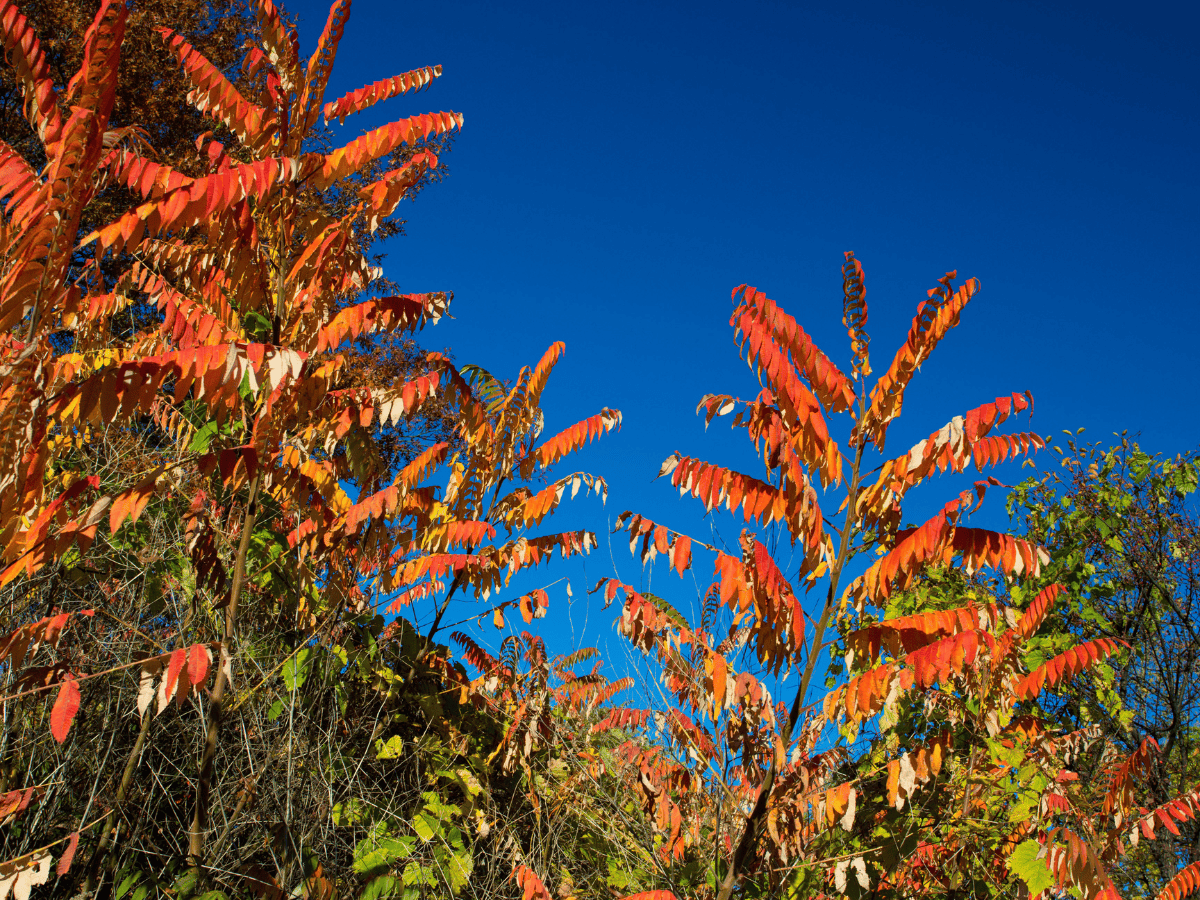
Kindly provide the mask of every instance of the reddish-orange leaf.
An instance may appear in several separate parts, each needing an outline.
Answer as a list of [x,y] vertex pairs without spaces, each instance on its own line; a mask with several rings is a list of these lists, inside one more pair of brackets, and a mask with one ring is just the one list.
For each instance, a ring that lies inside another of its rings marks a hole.
[[13,68],[18,79],[22,82],[26,101],[24,108],[29,121],[45,145],[53,144],[59,138],[62,126],[61,114],[50,68],[35,31],[14,3],[5,3],[0,13],[0,24],[7,61]]
[[994,604],[981,607],[970,605],[954,609],[932,611],[880,622],[849,633],[846,638],[847,650],[853,652],[856,660],[861,656],[874,663],[879,659],[881,651],[885,650],[894,658],[899,658],[902,654],[911,653],[940,639],[964,631],[992,627],[999,612]]
[[865,274],[860,261],[855,258],[852,251],[845,251],[845,261],[842,267],[844,296],[843,305],[843,322],[850,338],[855,359],[855,369],[865,377],[870,375],[869,350],[870,337],[866,330],[868,311],[865,299]]
[[1041,590],[1025,610],[1016,627],[1016,631],[1024,638],[1032,637],[1040,626],[1054,600],[1064,589],[1061,585],[1055,584]]
[[433,80],[442,74],[442,66],[425,67],[367,85],[325,105],[323,113],[326,122],[336,118],[342,123],[347,116],[351,115],[389,98],[411,91],[418,91],[428,86]]
[[650,710],[633,710],[626,708],[619,708],[614,710],[590,728],[590,733],[596,733],[613,729],[635,730],[644,726],[654,713]]
[[80,835],[78,831],[70,834],[67,847],[60,859],[56,868],[56,873],[58,877],[62,877],[68,873],[77,850]]
[[682,576],[685,569],[690,568],[691,558],[691,538],[685,535],[679,535],[672,546],[670,553],[672,563],[680,576]]
[[939,280],[939,287],[929,290],[929,299],[919,304],[905,343],[897,352],[888,371],[878,379],[871,393],[871,401],[865,417],[856,428],[852,443],[865,438],[882,447],[888,426],[900,413],[906,388],[920,365],[924,362],[949,330],[958,324],[961,312],[979,289],[978,281],[971,278],[956,290],[952,290],[951,284],[957,273],[951,272]]
[[459,113],[438,112],[416,116],[382,126],[366,134],[326,156],[322,170],[311,177],[310,184],[318,190],[322,190],[352,174],[372,162],[385,156],[402,144],[414,147],[424,139],[462,128],[463,118]]
[[711,668],[712,693],[713,705],[713,716],[714,722],[724,707],[727,687],[728,665],[724,655],[714,652],[706,661],[706,668]]
[[752,321],[756,321],[769,332],[779,346],[789,351],[796,366],[804,375],[821,401],[830,412],[842,411],[850,408],[856,398],[851,382],[815,344],[794,319],[758,290],[746,284],[733,290],[733,300],[738,306],[729,322],[743,334],[743,342],[752,340],[747,326]]
[[164,696],[169,700],[177,688],[179,677],[184,670],[187,662],[187,649],[180,647],[170,653],[165,681]]
[[1018,682],[1014,689],[1015,696],[1019,699],[1028,699],[1038,696],[1045,687],[1053,688],[1097,662],[1120,651],[1124,644],[1108,639],[1098,639],[1074,647],[1058,655],[1032,671]]
[[538,876],[529,868],[522,864],[515,867],[513,876],[523,891],[523,900],[552,900],[551,896]]
[[192,685],[201,685],[207,676],[209,665],[209,653],[205,644],[193,644],[188,652],[188,675]]
[[537,589],[519,598],[519,606],[523,619],[527,624],[532,622],[534,618],[540,618],[545,616],[548,606],[548,593],[543,589]]
[[114,534],[121,526],[127,517],[132,517],[132,524],[136,524],[141,515],[155,491],[156,476],[144,480],[134,487],[118,495],[114,500],[110,510],[110,531]]
[[182,38],[168,28],[155,28],[176,58],[194,87],[190,99],[201,112],[206,112],[232,130],[244,144],[254,144],[262,140],[262,125],[267,116],[266,110],[247,101],[216,67]]
[[334,348],[347,340],[354,340],[364,335],[379,332],[409,332],[418,330],[429,324],[435,324],[447,313],[452,295],[441,293],[409,294],[376,298],[342,309],[317,333],[313,351],[320,353]]
[[61,743],[65,741],[80,705],[81,695],[76,678],[72,675],[68,675],[61,685],[51,713],[51,732],[57,742]]
[[536,467],[547,468],[603,434],[621,426],[621,411],[605,408],[597,415],[590,417],[547,439],[532,453],[522,460],[519,467],[523,478],[529,478]]
[[1186,867],[1176,874],[1157,896],[1156,900],[1181,900],[1200,890],[1200,861]]

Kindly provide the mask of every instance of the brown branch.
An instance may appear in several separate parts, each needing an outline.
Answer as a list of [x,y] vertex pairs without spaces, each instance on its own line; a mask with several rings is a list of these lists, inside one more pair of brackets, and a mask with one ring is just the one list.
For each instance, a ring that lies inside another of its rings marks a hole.
[[189,833],[188,865],[198,870],[203,868],[205,838],[211,794],[214,761],[219,740],[225,693],[229,684],[224,657],[236,637],[236,619],[240,598],[245,582],[247,552],[257,513],[258,496],[262,481],[261,467],[251,482],[246,510],[234,562],[234,570],[229,603],[226,609],[224,637],[219,650],[217,671],[209,702],[208,720],[205,743],[199,769],[195,806]]
[[[834,609],[840,577],[857,519],[856,498],[860,480],[860,470],[866,439],[860,436],[851,473],[851,481],[848,492],[846,519],[842,530],[840,550],[831,568],[828,594],[817,625],[800,684],[794,697],[781,739],[785,750],[790,744],[791,736],[801,713],[817,660],[823,648],[823,637]],[[728,870],[716,900],[729,900],[739,880],[743,875],[747,860],[755,849],[762,828],[765,823],[768,804],[775,785],[777,766],[773,756],[762,781],[756,803],[746,821]]]

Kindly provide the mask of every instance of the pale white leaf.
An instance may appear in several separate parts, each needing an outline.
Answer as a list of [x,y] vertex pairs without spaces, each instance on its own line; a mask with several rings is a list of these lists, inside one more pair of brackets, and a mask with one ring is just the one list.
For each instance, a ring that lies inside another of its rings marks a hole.
[[847,885],[846,876],[850,861],[845,859],[838,862],[835,867],[834,874],[834,881],[835,889],[840,893],[845,894]]
[[852,830],[856,811],[856,797],[857,791],[852,786],[848,794],[847,809],[840,821],[841,827],[848,832]]
[[140,718],[144,713],[154,698],[155,692],[155,677],[158,670],[161,666],[155,667],[143,666],[140,676],[137,706]]
[[869,888],[870,884],[866,869],[865,860],[863,857],[857,857],[851,862],[856,874],[857,881],[861,888],[865,889]]

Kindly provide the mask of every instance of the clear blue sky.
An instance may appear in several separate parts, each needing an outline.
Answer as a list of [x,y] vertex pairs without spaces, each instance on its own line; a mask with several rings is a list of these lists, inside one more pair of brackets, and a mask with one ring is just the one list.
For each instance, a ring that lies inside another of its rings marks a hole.
[[[546,398],[547,428],[553,431],[606,405],[623,410],[624,430],[579,460],[610,481],[609,517],[629,506],[671,523],[693,522],[695,505],[649,480],[672,449],[750,468],[752,458],[721,429],[706,436],[692,409],[707,391],[751,395],[758,389],[731,342],[729,290],[748,281],[785,306],[841,365],[849,358],[840,314],[840,253],[854,249],[866,267],[874,365],[884,369],[925,291],[948,268],[981,279],[983,290],[919,377],[888,444],[899,452],[958,413],[1009,391],[1031,389],[1038,403],[1032,427],[1046,434],[1083,427],[1097,440],[1123,428],[1141,432],[1144,448],[1173,453],[1200,445],[1197,389],[1197,160],[1199,144],[1196,6],[1015,3],[603,3],[408,3],[356,0],[329,96],[418,66],[442,63],[445,75],[426,93],[393,101],[345,125],[346,140],[381,122],[432,109],[465,113],[446,181],[403,208],[410,234],[388,247],[387,274],[411,291],[453,289],[457,319],[424,334],[426,343],[508,377],[559,338],[569,347]],[[307,54],[323,26],[327,5],[293,0]],[[589,563],[589,578],[612,574],[606,551]],[[597,525],[599,506],[577,501],[581,521]],[[947,484],[927,496],[939,505],[958,487]]]

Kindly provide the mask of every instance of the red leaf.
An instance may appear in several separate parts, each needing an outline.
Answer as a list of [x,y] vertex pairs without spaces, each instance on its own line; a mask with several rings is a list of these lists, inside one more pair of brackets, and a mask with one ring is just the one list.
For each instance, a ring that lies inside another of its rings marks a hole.
[[523,900],[551,900],[550,895],[543,883],[533,870],[523,865],[517,865],[514,870],[513,876],[523,891]]
[[200,685],[207,676],[209,661],[208,650],[204,644],[193,644],[189,651],[188,664],[189,677],[192,685]]
[[51,732],[57,742],[63,743],[68,735],[72,723],[78,711],[80,704],[80,692],[75,676],[68,676],[60,688],[51,715]]
[[187,660],[187,651],[183,648],[178,648],[171,653],[165,680],[165,697],[169,700],[176,690],[180,674],[183,670]]
[[919,304],[904,345],[899,348],[888,371],[878,379],[871,393],[871,402],[867,413],[857,427],[851,441],[853,447],[862,436],[882,447],[888,425],[900,414],[906,389],[921,363],[927,359],[942,338],[959,323],[960,314],[972,297],[979,289],[979,281],[970,278],[956,290],[952,290],[951,283],[958,273],[951,272],[939,280],[939,287],[929,290],[930,299]]
[[80,836],[78,830],[70,835],[67,847],[60,859],[56,869],[57,876],[62,877],[68,873],[76,852]]
[[1045,687],[1054,688],[1068,678],[1072,677],[1097,662],[1120,651],[1125,644],[1109,639],[1098,639],[1067,650],[1035,669],[1018,681],[1014,688],[1014,693],[1017,699],[1028,699],[1038,696]]
[[358,112],[386,99],[411,91],[416,91],[428,86],[433,79],[441,75],[443,69],[439,66],[425,67],[368,85],[347,94],[335,101],[326,104],[323,111],[326,122],[336,118],[343,122],[347,116]]

